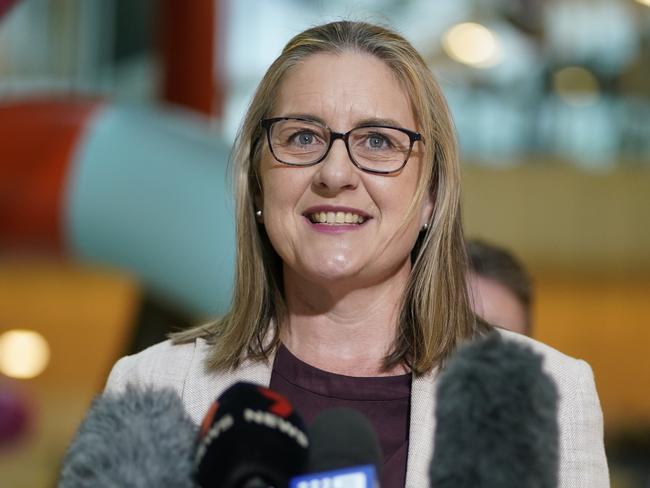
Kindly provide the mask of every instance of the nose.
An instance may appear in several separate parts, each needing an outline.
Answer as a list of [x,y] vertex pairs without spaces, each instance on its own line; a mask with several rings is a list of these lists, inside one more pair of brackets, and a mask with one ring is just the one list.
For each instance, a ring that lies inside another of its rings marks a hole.
[[317,170],[314,176],[314,184],[320,191],[330,194],[336,194],[345,189],[353,189],[357,187],[359,180],[359,175],[357,169],[350,159],[344,140],[341,138],[333,141],[332,145],[329,152],[323,161],[316,166]]

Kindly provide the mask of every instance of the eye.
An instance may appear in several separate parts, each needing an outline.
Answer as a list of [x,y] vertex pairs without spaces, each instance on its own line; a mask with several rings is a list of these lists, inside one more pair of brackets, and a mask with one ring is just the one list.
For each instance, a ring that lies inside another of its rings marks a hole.
[[303,130],[303,131],[298,132],[293,135],[289,138],[290,143],[296,144],[302,146],[312,145],[315,141],[316,137],[312,132]]
[[367,142],[370,147],[374,149],[380,149],[384,147],[385,145],[389,145],[389,141],[386,140],[386,138],[378,134],[372,134],[368,136]]
[[366,140],[365,142],[368,148],[373,150],[392,149],[393,145],[389,138],[382,134],[378,133],[371,133],[366,135]]
[[299,152],[302,154],[309,152],[310,153],[320,150],[327,144],[327,133],[326,129],[313,122],[297,119],[290,119],[278,120],[273,126],[272,133],[270,134],[272,146],[277,153],[285,151],[289,151],[293,154]]

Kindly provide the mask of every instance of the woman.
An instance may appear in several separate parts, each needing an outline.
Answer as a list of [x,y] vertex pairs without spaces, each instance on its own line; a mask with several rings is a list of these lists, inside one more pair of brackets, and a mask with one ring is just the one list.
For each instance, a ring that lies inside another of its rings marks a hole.
[[[382,487],[426,487],[433,435],[433,401],[437,372],[459,343],[487,330],[471,313],[465,280],[466,264],[460,215],[459,168],[452,122],[443,97],[423,60],[407,41],[387,29],[363,23],[336,22],[306,30],[291,40],[263,77],[243,123],[233,155],[236,186],[238,251],[235,291],[231,310],[221,320],[188,331],[116,364],[108,381],[108,390],[121,389],[127,382],[176,388],[193,418],[198,423],[215,397],[236,380],[246,380],[268,385],[289,397],[308,422],[321,410],[344,404],[361,410],[375,424],[384,452]],[[556,379],[560,393],[561,466],[560,487],[608,486],[602,438],[602,420],[590,367],[531,340],[521,338],[545,356],[545,367]]]

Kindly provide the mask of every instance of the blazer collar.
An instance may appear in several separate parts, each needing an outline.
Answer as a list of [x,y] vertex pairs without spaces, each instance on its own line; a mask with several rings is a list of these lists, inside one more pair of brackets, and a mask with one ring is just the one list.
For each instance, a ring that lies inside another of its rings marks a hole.
[[433,453],[435,422],[435,391],[438,374],[437,366],[430,372],[419,377],[413,376],[411,396],[409,442],[407,462],[407,475],[405,484],[407,488],[430,486],[428,472]]
[[245,360],[237,369],[233,370],[215,372],[207,370],[205,360],[209,353],[210,346],[203,339],[198,339],[195,344],[196,350],[183,388],[182,395],[188,411],[192,419],[196,424],[200,424],[205,414],[211,405],[221,393],[234,384],[241,381],[253,383],[268,387],[270,383],[274,353],[269,357],[268,361],[259,361]]

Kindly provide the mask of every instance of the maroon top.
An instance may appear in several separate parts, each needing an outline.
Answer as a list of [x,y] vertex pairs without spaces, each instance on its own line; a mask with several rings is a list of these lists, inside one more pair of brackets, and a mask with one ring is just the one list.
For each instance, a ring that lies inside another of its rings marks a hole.
[[270,388],[286,396],[296,408],[308,426],[321,411],[336,407],[346,407],[358,410],[368,418],[378,436],[383,455],[383,464],[380,475],[380,484],[382,488],[403,488],[405,484],[409,429],[409,416],[411,385],[411,374],[385,377],[352,377],[327,372],[311,366],[298,359],[284,346],[280,344],[273,366],[270,384]]

